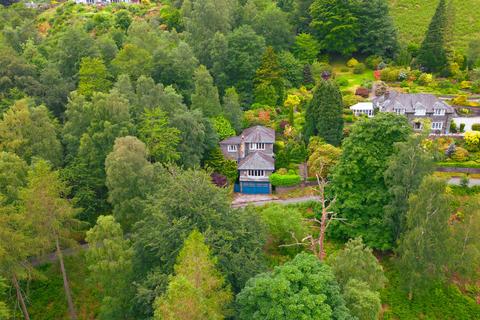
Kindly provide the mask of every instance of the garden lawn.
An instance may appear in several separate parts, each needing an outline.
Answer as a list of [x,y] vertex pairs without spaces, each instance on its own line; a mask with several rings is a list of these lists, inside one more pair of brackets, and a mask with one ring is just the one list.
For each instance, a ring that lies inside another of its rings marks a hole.
[[[399,30],[399,37],[402,43],[414,43],[421,44],[431,19],[438,3],[438,0],[389,0],[390,6],[390,12]],[[464,52],[471,40],[480,38],[480,9],[480,0],[453,0],[455,8],[454,45],[456,49]]]
[[333,64],[333,68],[335,75],[336,79],[344,79],[348,80],[348,86],[342,86],[340,90],[348,90],[354,93],[356,88],[360,87],[365,81],[374,81],[375,79],[372,70],[366,69],[364,73],[360,74],[353,74],[351,67],[349,71],[345,72],[340,69],[345,68],[345,64]]

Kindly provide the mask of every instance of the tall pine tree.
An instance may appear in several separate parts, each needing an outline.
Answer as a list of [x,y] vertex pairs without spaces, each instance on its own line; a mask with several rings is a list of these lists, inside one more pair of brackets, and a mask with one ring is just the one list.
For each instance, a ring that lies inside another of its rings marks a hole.
[[[256,102],[269,105],[282,103],[284,95],[284,80],[282,77],[283,71],[280,66],[273,47],[267,47],[263,56],[261,66],[257,69],[254,82],[255,82],[255,100]],[[273,93],[273,96],[269,93]]]
[[343,134],[343,127],[344,123],[343,118],[343,105],[342,96],[338,87],[332,80],[321,80],[317,87],[315,88],[313,98],[307,108],[305,118],[306,122],[305,129],[305,137],[307,142],[311,136],[318,135],[328,143],[336,146],[340,145]]
[[452,28],[451,23],[453,22],[452,15],[448,12],[453,10],[452,6],[448,5],[446,0],[440,0],[435,13],[431,21],[418,55],[418,64],[430,72],[444,72],[448,71],[449,57],[451,54],[450,42],[451,38],[450,33]]

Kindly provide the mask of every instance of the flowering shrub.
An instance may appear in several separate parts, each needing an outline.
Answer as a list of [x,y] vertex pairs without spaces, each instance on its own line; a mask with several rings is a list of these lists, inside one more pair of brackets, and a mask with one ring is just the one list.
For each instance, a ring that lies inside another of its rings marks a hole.
[[357,59],[353,58],[349,59],[351,60],[348,60],[346,65],[351,68],[354,68],[358,63],[359,65],[359,61]]
[[402,71],[399,73],[398,80],[403,81],[408,79],[408,73],[406,71]]
[[466,149],[459,147],[457,147],[451,156],[451,159],[458,162],[466,161],[468,159],[469,153]]
[[418,79],[418,83],[421,85],[427,86],[431,84],[433,81],[433,75],[431,74],[426,73],[422,73],[419,77]]
[[465,142],[468,148],[472,151],[478,149],[480,146],[480,132],[478,131],[467,131],[464,136]]

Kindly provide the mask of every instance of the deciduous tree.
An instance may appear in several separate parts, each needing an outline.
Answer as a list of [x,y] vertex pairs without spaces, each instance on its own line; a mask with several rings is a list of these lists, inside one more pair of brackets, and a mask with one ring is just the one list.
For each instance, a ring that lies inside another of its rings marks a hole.
[[216,268],[217,260],[210,254],[210,248],[206,245],[204,236],[196,230],[190,233],[189,237],[185,239],[183,247],[178,255],[174,269],[176,273],[171,279],[166,292],[163,296],[158,297],[155,303],[156,307],[154,319],[173,319],[184,320],[196,319],[200,320],[215,319],[222,320],[228,313],[228,305],[232,299],[232,294],[222,275]]
[[82,58],[80,66],[79,75],[78,93],[85,96],[90,97],[95,92],[107,92],[111,85],[111,83],[108,77],[107,69],[101,58],[97,58],[86,57]]
[[108,200],[112,204],[114,217],[122,226],[124,230],[130,231],[134,223],[142,219],[143,215],[144,205],[147,195],[151,192],[154,187],[154,175],[153,166],[147,159],[148,156],[145,144],[136,138],[131,136],[116,138],[112,152],[107,155],[105,162],[106,182],[109,192]]
[[221,113],[222,109],[220,103],[219,96],[217,88],[213,85],[213,79],[208,71],[205,66],[201,65],[195,72],[194,77],[195,88],[194,92],[191,97],[191,108],[201,110],[204,115],[208,117],[213,117],[217,116]]
[[223,99],[223,106],[222,104],[223,111],[223,115],[228,119],[235,130],[238,134],[242,128],[242,121],[243,115],[239,96],[234,87],[226,89]]
[[132,278],[132,260],[133,252],[129,240],[125,239],[121,226],[115,220],[114,216],[99,216],[96,225],[87,232],[86,239],[90,246],[86,253],[86,257],[89,273],[89,280],[101,286],[103,296],[102,303],[100,310],[99,319],[129,319],[128,315],[130,307],[131,282]]
[[320,319],[351,319],[350,315],[332,271],[329,266],[321,262],[313,255],[303,253],[296,256],[293,260],[275,268],[273,272],[260,274],[248,281],[245,287],[237,296],[236,300],[238,307],[239,319]]

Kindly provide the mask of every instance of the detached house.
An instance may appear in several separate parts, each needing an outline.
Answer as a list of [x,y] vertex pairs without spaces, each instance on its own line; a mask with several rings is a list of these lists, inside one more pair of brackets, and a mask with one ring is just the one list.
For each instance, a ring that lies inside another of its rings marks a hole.
[[275,166],[273,147],[275,140],[275,130],[261,126],[255,126],[244,130],[239,136],[229,138],[220,142],[221,149],[226,158],[237,161],[239,173],[239,182],[236,187],[237,191],[247,194],[267,194],[271,193],[271,186],[269,177],[274,170]]
[[431,94],[406,94],[393,91],[387,92],[382,96],[378,97],[373,100],[373,108],[381,112],[392,112],[401,115],[405,115],[415,130],[421,130],[422,126],[421,119],[428,118],[431,120],[431,128],[432,132],[442,134],[449,133],[450,124],[455,114],[455,109]]

